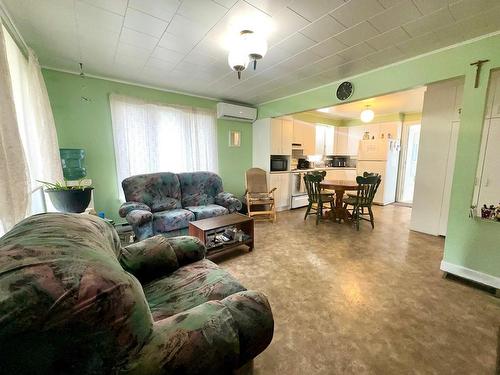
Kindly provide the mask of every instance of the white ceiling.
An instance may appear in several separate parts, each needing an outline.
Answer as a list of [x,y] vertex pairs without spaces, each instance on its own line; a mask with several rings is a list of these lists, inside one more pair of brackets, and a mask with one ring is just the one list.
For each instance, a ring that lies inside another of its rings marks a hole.
[[[2,0],[27,43],[37,52],[42,65],[59,69],[78,71],[78,62],[83,62],[87,73],[152,86],[222,99],[226,99],[257,104],[305,90],[391,63],[492,32],[500,30],[500,0]],[[227,65],[227,40],[238,31],[249,27],[267,31],[270,50],[254,71],[249,69],[243,73],[241,82]]]
[[360,113],[368,106],[374,111],[376,116],[383,115],[387,115],[401,113],[418,113],[422,111],[425,91],[427,87],[421,87],[415,89],[399,92],[367,99],[350,103],[343,104],[327,108],[323,108],[320,112],[310,111],[309,113],[319,114],[334,119],[359,119]]

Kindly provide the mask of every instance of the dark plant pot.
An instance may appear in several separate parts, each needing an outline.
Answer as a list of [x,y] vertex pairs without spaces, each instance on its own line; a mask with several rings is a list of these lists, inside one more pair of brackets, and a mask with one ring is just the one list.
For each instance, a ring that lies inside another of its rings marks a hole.
[[62,212],[77,213],[81,213],[85,211],[89,204],[91,199],[92,187],[87,187],[82,190],[81,189],[75,190],[60,190],[48,189],[44,190],[48,193],[52,203],[57,210]]

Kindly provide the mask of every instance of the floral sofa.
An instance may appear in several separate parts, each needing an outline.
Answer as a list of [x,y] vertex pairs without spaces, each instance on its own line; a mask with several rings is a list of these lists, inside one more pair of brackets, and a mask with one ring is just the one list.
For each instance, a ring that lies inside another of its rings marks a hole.
[[226,374],[248,362],[267,347],[273,337],[273,316],[266,297],[257,291],[248,291],[230,274],[204,258],[205,249],[195,237],[166,238],[162,234],[122,248],[117,233],[111,225],[95,216],[87,215],[50,213],[32,216],[19,223],[0,239],[0,358],[0,374]]
[[136,236],[140,240],[150,237],[156,234],[165,234],[170,237],[187,234],[187,230],[190,221],[199,220],[206,218],[223,215],[237,211],[242,208],[242,203],[231,194],[223,191],[222,180],[217,174],[209,172],[197,172],[177,174],[166,172],[164,173],[144,174],[126,178],[122,183],[126,201],[120,208],[119,213],[121,217],[125,217],[127,221],[132,227]]

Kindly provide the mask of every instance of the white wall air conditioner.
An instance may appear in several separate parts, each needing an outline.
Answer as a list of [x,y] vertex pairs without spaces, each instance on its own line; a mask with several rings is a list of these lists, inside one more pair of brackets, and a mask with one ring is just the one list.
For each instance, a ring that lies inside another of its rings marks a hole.
[[257,116],[257,109],[255,108],[232,104],[228,103],[220,102],[217,105],[217,118],[220,119],[234,120],[239,121],[252,122],[256,120]]

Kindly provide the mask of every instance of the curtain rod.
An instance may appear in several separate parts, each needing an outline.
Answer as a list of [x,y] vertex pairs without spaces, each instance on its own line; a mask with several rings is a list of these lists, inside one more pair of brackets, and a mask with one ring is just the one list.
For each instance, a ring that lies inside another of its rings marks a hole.
[[5,6],[1,0],[0,1],[0,23],[4,26],[11,36],[17,45],[24,56],[28,59],[29,57],[29,48],[25,41],[12,20]]

